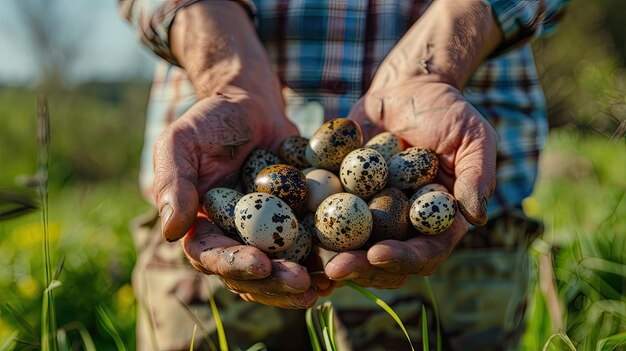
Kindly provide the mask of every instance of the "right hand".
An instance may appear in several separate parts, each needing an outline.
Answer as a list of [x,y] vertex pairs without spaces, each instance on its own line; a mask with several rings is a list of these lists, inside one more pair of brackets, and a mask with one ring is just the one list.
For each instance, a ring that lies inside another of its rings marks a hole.
[[225,236],[217,226],[199,212],[202,195],[212,187],[236,185],[241,167],[248,154],[257,147],[276,151],[281,141],[286,137],[297,134],[297,129],[282,113],[282,104],[253,95],[233,87],[225,89],[218,95],[200,100],[182,116],[166,128],[158,138],[154,148],[154,168],[155,172],[154,195],[161,216],[163,236],[169,241],[176,241],[184,236],[183,248],[192,265],[204,273],[219,275],[229,289],[238,293],[245,300],[287,308],[305,308],[314,304],[317,298],[305,268],[297,264],[270,260],[266,254],[251,246],[247,246]]

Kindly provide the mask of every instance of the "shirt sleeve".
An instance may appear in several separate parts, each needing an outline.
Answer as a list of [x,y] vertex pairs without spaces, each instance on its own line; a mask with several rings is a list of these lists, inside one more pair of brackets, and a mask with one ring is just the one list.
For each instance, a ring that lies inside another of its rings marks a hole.
[[[121,15],[129,21],[137,34],[139,40],[147,47],[159,56],[174,65],[179,65],[171,52],[169,42],[169,31],[177,12],[185,7],[202,0],[118,0]],[[242,5],[250,17],[254,19],[255,11],[254,4],[249,0],[234,0]]]
[[490,5],[497,21],[503,34],[503,41],[500,46],[496,51],[496,55],[505,51],[522,46],[540,36],[548,34],[554,31],[562,17],[567,6],[570,4],[571,0],[482,0]]

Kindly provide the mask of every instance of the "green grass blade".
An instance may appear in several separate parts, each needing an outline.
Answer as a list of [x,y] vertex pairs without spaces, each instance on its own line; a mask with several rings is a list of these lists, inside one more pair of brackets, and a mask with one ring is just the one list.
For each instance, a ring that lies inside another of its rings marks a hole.
[[196,315],[181,299],[177,297],[178,301],[183,307],[189,316],[190,318],[194,320],[194,322],[206,336],[205,339],[207,343],[211,350],[217,350],[217,347],[213,341],[210,337],[210,333],[209,332],[204,326],[202,322]]
[[9,313],[17,322],[23,330],[23,334],[28,337],[35,339],[37,338],[37,334],[33,326],[24,318],[22,313],[20,313],[11,303],[6,303],[5,306]]
[[258,342],[247,349],[246,351],[267,351],[267,347],[264,343],[260,342]]
[[330,302],[326,302],[323,306],[324,315],[326,323],[328,327],[329,335],[331,344],[333,348],[333,350],[337,349],[335,336],[334,313],[334,308]]
[[70,351],[70,347],[69,345],[66,331],[62,328],[58,328],[56,334],[56,338],[58,345],[60,351]]
[[415,350],[409,335],[405,327],[400,319],[393,309],[389,306],[386,303],[371,292],[354,283],[350,281],[344,281],[344,284],[375,303],[388,313],[396,322],[400,327],[404,333],[411,347],[411,350]]
[[220,346],[220,351],[228,351],[228,345],[225,332],[219,311],[216,304],[212,294],[209,294],[209,300],[212,313],[215,321],[218,338],[219,348]]
[[14,349],[19,332],[18,331],[14,331],[0,346],[0,350],[3,351],[9,351]]
[[322,351],[321,345],[318,337],[317,334],[316,328],[313,319],[313,313],[312,311],[313,307],[307,309],[305,316],[305,320],[307,325],[307,329],[310,337],[312,349],[314,351]]
[[620,347],[626,345],[626,332],[622,332],[608,337],[600,340],[597,344],[596,351],[611,351],[616,350]]
[[422,318],[422,341],[423,349],[424,351],[429,350],[428,331],[427,318],[425,305],[422,305],[422,314],[421,312]]
[[78,331],[79,334],[83,343],[84,349],[86,351],[96,351],[96,348],[94,342],[85,326],[81,322],[75,321],[67,324],[59,328],[67,331],[74,330]]
[[335,351],[333,344],[332,344],[326,319],[326,315],[323,306],[316,306],[317,320],[319,323],[320,330],[322,334],[322,338],[324,342],[325,348],[328,351]]
[[553,339],[558,338],[560,339],[568,346],[569,350],[573,351],[577,351],[576,347],[573,344],[567,335],[561,332],[560,333],[556,333],[550,336],[544,345],[542,351],[547,351],[549,346],[551,345]]
[[192,334],[192,338],[190,344],[190,349],[188,350],[192,351],[194,350],[195,338],[197,330],[197,324],[194,324],[194,326]]
[[436,333],[437,351],[441,351],[442,349],[441,329],[440,328],[441,326],[439,314],[438,304],[429,281],[428,277],[424,277],[424,279],[428,294],[431,301],[431,305],[433,306],[433,310],[435,318],[436,328]]
[[115,343],[116,347],[118,351],[126,351],[126,348],[112,320],[111,319],[110,315],[106,309],[102,306],[97,306],[96,310],[98,322],[113,339]]

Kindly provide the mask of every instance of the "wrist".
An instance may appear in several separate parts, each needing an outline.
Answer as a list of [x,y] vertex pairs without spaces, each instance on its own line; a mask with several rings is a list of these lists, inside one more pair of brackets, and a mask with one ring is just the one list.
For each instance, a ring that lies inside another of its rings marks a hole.
[[394,81],[405,78],[422,80],[426,82],[441,82],[449,84],[461,91],[475,70],[489,55],[497,46],[501,40],[502,35],[489,5],[480,0],[464,0],[462,1],[434,1],[417,22],[413,25],[387,57],[381,66],[381,70],[387,77],[383,80]]
[[187,74],[199,99],[238,90],[242,90],[268,98],[280,96],[279,84],[247,13],[240,5],[234,2],[213,2],[208,1],[196,3],[181,10],[177,15],[171,27],[171,47],[173,55]]

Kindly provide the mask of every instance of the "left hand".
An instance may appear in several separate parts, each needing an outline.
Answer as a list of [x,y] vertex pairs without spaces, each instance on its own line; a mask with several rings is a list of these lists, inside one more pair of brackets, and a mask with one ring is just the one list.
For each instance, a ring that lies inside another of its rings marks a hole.
[[379,288],[397,288],[403,284],[409,274],[430,275],[445,261],[469,227],[469,223],[479,226],[485,224],[487,217],[486,209],[491,194],[495,186],[496,136],[494,129],[474,107],[466,101],[460,92],[450,84],[436,81],[427,76],[418,76],[407,79],[375,80],[370,89],[351,110],[349,117],[360,123],[366,140],[383,131],[395,132],[411,145],[430,149],[438,154],[440,162],[438,181],[451,190],[459,205],[459,211],[451,227],[436,236],[421,235],[404,241],[386,240],[376,244],[366,251],[352,251],[337,254],[325,267],[326,276],[334,280],[351,280],[363,286]]

